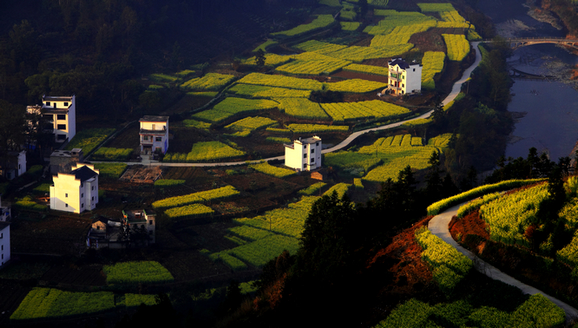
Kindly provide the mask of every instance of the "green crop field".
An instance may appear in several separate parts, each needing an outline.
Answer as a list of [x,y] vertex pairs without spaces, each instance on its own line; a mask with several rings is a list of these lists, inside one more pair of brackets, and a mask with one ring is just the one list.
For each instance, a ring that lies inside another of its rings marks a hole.
[[313,102],[306,98],[280,98],[275,100],[279,103],[278,108],[284,112],[288,115],[299,118],[310,119],[328,120],[330,118],[325,111],[320,107],[319,103]]
[[241,193],[232,186],[227,186],[219,188],[205,191],[203,191],[180,196],[171,197],[156,201],[152,203],[152,206],[156,208],[163,208],[174,207],[192,204],[197,203],[201,203],[226,199],[237,196]]
[[445,53],[441,52],[426,51],[422,60],[423,69],[422,70],[422,88],[431,90],[435,89],[435,85],[434,78],[435,74],[439,73],[443,70],[444,66],[445,57]]
[[460,61],[464,59],[468,55],[470,51],[470,45],[463,34],[442,34],[445,44],[446,42],[447,49],[448,59],[454,61]]
[[257,171],[270,175],[280,178],[291,176],[297,174],[294,170],[278,167],[270,165],[268,162],[263,162],[265,163],[261,163],[249,165],[249,168],[251,168]]
[[397,27],[416,26],[414,27],[420,26],[421,31],[424,31],[431,27],[435,27],[437,22],[435,18],[423,14],[418,12],[398,12],[394,10],[383,10],[379,12],[380,16],[386,16],[375,26],[368,26],[366,30],[368,34],[376,35],[380,34],[384,35],[389,34]]
[[318,182],[306,188],[301,190],[298,192],[299,194],[308,196],[312,195],[320,190],[327,185],[326,183],[322,182]]
[[251,132],[255,130],[277,125],[278,122],[269,118],[264,117],[260,117],[247,117],[230,124],[225,127],[235,131],[247,131],[247,130]]
[[250,218],[233,219],[239,226],[230,228],[229,231],[239,242],[240,246],[211,254],[209,258],[222,261],[233,269],[238,270],[246,268],[250,265],[256,267],[261,267],[269,261],[280,254],[284,250],[288,250],[292,255],[298,250],[298,239],[303,229],[303,225],[312,205],[319,197],[303,196],[299,202],[290,204],[287,208],[281,208],[266,212],[264,215]]
[[224,86],[231,82],[235,77],[232,75],[223,74],[215,73],[207,73],[204,77],[194,78],[185,82],[180,86],[183,88],[193,90],[214,90],[212,91],[220,90]]
[[114,128],[92,128],[94,129],[79,130],[76,134],[68,144],[65,149],[70,150],[74,148],[81,148],[86,156],[90,152],[97,146],[105,140],[108,136],[112,134],[115,130]]
[[389,72],[388,68],[383,67],[379,66],[368,65],[358,64],[353,63],[343,68],[344,71],[348,71],[359,72],[368,74],[384,76],[388,76]]
[[295,60],[283,65],[276,68],[276,72],[277,71],[290,74],[299,75],[310,75],[331,74],[339,70],[351,63],[349,61],[341,60],[332,58],[332,60],[313,60],[309,59],[305,60]]
[[314,52],[322,54],[329,54],[334,52],[340,50],[347,48],[347,46],[343,45],[334,44],[326,42],[315,40],[308,40],[293,47],[308,52]]
[[159,263],[154,261],[131,261],[129,262],[123,262],[112,265],[106,265],[103,267],[103,271],[106,275],[108,284],[116,284],[161,283],[173,281],[174,279],[170,272]]
[[315,80],[292,77],[280,75],[271,75],[259,73],[250,73],[238,81],[240,83],[267,86],[306,90],[316,90],[318,91],[323,90],[323,84],[320,82]]
[[351,46],[335,52],[330,55],[333,57],[338,58],[355,62],[359,63],[363,61],[368,59],[383,58],[387,58],[400,55],[408,51],[413,48],[413,44],[407,43],[408,44],[392,45],[388,46],[372,47]]
[[278,103],[274,101],[265,99],[249,99],[233,97],[227,97],[212,108],[192,115],[192,118],[212,123],[218,123],[223,121],[238,114],[245,113],[251,113],[273,108],[277,107]]
[[[279,55],[272,53],[266,53],[265,56],[265,66],[268,66],[273,67],[282,64],[286,63],[293,59],[292,56],[286,55]],[[256,64],[255,59],[257,58],[254,56],[242,61],[242,64],[251,66],[255,66]]]
[[381,89],[386,87],[388,83],[364,80],[358,79],[350,79],[332,83],[326,83],[325,85],[328,90],[333,91],[343,92],[350,93],[365,93]]
[[110,292],[89,292],[91,293],[62,291],[54,288],[46,288],[34,287],[26,296],[10,317],[11,320],[47,319],[54,318],[64,318],[78,315],[89,314],[94,314],[115,309],[115,298],[114,293]]
[[361,24],[360,22],[340,22],[342,30],[347,31],[354,31],[358,29]]
[[234,148],[218,141],[210,141],[206,142],[200,142],[193,144],[191,152],[185,154],[181,153],[167,153],[163,159],[164,162],[203,162],[216,160],[231,159],[243,156],[245,152]]
[[174,219],[180,219],[187,218],[187,219],[204,217],[211,216],[214,212],[214,210],[207,206],[202,204],[192,204],[188,205],[175,207],[172,207],[166,210],[165,213],[169,218]]
[[334,19],[332,15],[318,15],[318,17],[308,24],[302,24],[290,30],[273,33],[270,35],[277,36],[295,36],[310,32],[314,30],[326,27],[334,22]]
[[102,177],[113,178],[118,179],[123,174],[127,167],[127,164],[117,163],[95,163],[95,169],[99,170],[99,176]]
[[439,327],[440,320],[447,327],[563,327],[565,320],[565,312],[544,296],[540,294],[534,294],[514,311],[510,313],[488,306],[475,307],[464,300],[459,300],[452,303],[441,303],[432,305],[413,299],[397,306],[386,319],[378,323],[374,328],[424,327]]
[[311,133],[332,132],[348,132],[349,126],[328,125],[316,124],[287,124],[287,128],[294,133]]
[[370,101],[339,103],[322,103],[321,105],[324,110],[335,122],[340,122],[353,121],[363,119],[392,119],[397,118],[409,113],[411,112],[406,108],[379,100],[372,100]]
[[232,87],[227,90],[228,93],[232,93],[239,96],[254,98],[309,98],[312,90],[303,90],[284,88],[263,86],[257,85],[245,84],[237,83]]
[[128,148],[120,148],[100,147],[97,151],[92,154],[92,159],[97,160],[121,161],[125,161],[129,159],[130,156],[134,149]]

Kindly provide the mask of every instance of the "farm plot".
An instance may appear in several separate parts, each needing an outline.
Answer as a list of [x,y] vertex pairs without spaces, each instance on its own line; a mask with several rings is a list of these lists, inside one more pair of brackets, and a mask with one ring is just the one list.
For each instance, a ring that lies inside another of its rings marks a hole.
[[348,132],[349,126],[328,125],[316,124],[288,124],[287,127],[291,132],[296,133],[311,133],[332,132]]
[[212,91],[218,91],[224,86],[231,82],[235,77],[234,75],[221,74],[217,73],[207,73],[205,76],[189,80],[182,84],[181,85],[182,88],[191,90]]
[[[292,56],[286,55],[279,55],[272,53],[266,53],[265,56],[265,66],[275,66],[286,63],[292,60]],[[255,66],[256,64],[256,57],[254,56],[242,61],[242,64],[247,65]]]
[[63,291],[52,288],[44,288],[34,287],[27,295],[16,310],[10,317],[11,320],[23,320],[53,318],[64,318],[78,315],[99,313],[115,309],[114,293],[110,292],[94,292],[88,293]]
[[271,75],[259,73],[250,73],[238,81],[240,83],[256,85],[278,87],[294,89],[319,91],[323,90],[323,84],[320,82],[315,80],[292,77],[280,75]]
[[467,257],[438,237],[432,234],[425,226],[415,231],[415,237],[418,243],[422,248],[421,258],[425,261],[432,267],[433,277],[440,287],[441,290],[449,294],[465,276],[473,265],[472,261]]
[[103,270],[106,275],[108,284],[116,284],[161,283],[173,281],[174,279],[170,272],[159,263],[155,261],[133,261],[129,262],[123,262],[112,265],[104,265]]
[[100,147],[91,157],[95,160],[121,161],[128,160],[130,156],[134,149],[128,148],[118,148],[104,147]]
[[422,72],[422,88],[431,90],[435,89],[435,85],[434,78],[435,74],[439,73],[443,70],[445,58],[445,53],[440,52],[426,51],[422,60],[423,69]]
[[95,163],[95,169],[99,169],[99,177],[111,178],[116,179],[120,178],[120,177],[126,169],[127,168],[127,164],[117,163]]
[[363,73],[384,76],[388,76],[389,72],[388,68],[386,68],[379,66],[368,65],[358,64],[353,63],[343,68],[344,71],[360,72]]
[[271,126],[277,125],[278,123],[277,121],[264,117],[260,117],[248,117],[237,121],[233,123],[226,126],[226,128],[236,131],[243,132],[247,131],[249,135],[253,131]]
[[92,129],[80,130],[72,139],[65,149],[70,150],[74,148],[81,148],[84,154],[86,155],[102,142],[110,135],[116,130],[113,128],[96,128]]
[[283,65],[276,68],[276,72],[277,71],[290,74],[299,75],[310,75],[331,74],[339,70],[351,63],[349,61],[334,59],[331,60],[295,60]]
[[327,90],[340,92],[353,93],[365,93],[381,89],[387,86],[387,83],[372,81],[357,79],[350,79],[332,83],[324,83]]
[[232,228],[228,231],[239,240],[240,246],[227,250],[211,254],[210,257],[214,260],[220,259],[232,268],[245,268],[247,264],[258,267],[261,267],[273,258],[279,255],[283,250],[287,250],[294,255],[298,248],[298,239],[303,229],[303,225],[312,205],[319,197],[310,197],[303,197],[299,202],[295,203],[289,204],[288,208],[277,209],[267,212],[263,216],[259,216],[252,218],[243,218],[233,220],[240,225]]
[[371,100],[371,101],[340,103],[322,103],[321,106],[335,122],[342,122],[353,121],[363,119],[372,119],[376,118],[381,119],[391,119],[403,116],[411,112],[406,108],[389,103],[377,100]]
[[400,170],[404,169],[408,164],[414,169],[423,169],[429,166],[428,161],[433,151],[440,151],[440,148],[430,145],[423,146],[420,138],[416,138],[406,134],[393,137],[381,138],[376,141],[373,145],[361,147],[358,152],[352,152],[344,151],[332,154],[325,154],[324,163],[330,166],[340,167],[347,170],[358,169],[358,174],[363,174],[363,172],[368,172],[362,179],[367,181],[384,182],[389,178],[396,179]]
[[396,27],[417,26],[424,31],[431,27],[436,27],[436,19],[418,12],[398,12],[394,10],[383,10],[379,12],[385,17],[375,26],[368,26],[365,31],[369,34],[377,35],[381,34],[382,35],[390,34]]
[[307,52],[313,52],[323,54],[329,54],[334,52],[340,50],[347,48],[347,46],[343,45],[334,44],[326,42],[315,40],[311,40],[304,42],[293,47],[303,50]]
[[192,115],[192,118],[211,123],[218,123],[223,121],[238,114],[244,113],[243,114],[256,112],[269,109],[276,108],[278,103],[274,101],[265,99],[248,99],[232,97],[228,97],[210,109]]
[[214,214],[214,210],[206,205],[200,204],[192,204],[188,205],[176,207],[172,207],[166,210],[165,213],[169,218],[174,219],[190,219],[197,218],[208,217]]
[[334,22],[334,19],[332,15],[318,15],[318,17],[308,24],[302,24],[296,27],[286,31],[271,33],[271,35],[276,36],[284,36],[286,37],[295,36],[310,32],[314,30],[326,27]]
[[352,46],[335,52],[330,55],[333,57],[338,58],[355,62],[359,63],[365,60],[369,59],[382,58],[386,58],[395,56],[400,55],[410,50],[414,45],[410,43],[405,44],[397,45],[374,47],[370,47]]
[[245,84],[237,83],[232,87],[227,90],[228,93],[232,93],[238,96],[248,97],[253,98],[309,98],[312,90],[303,90],[284,88],[274,87],[270,87],[257,85]]
[[204,191],[189,194],[181,196],[167,198],[153,202],[152,206],[156,208],[163,208],[174,207],[192,204],[197,203],[201,203],[222,200],[237,196],[241,193],[232,186],[226,186],[220,188]]
[[451,303],[440,303],[433,306],[415,299],[411,299],[403,304],[396,307],[386,319],[378,323],[375,328],[421,327],[438,327],[441,319],[446,326],[501,327],[555,327],[564,325],[565,317],[564,311],[541,294],[536,294],[529,297],[529,299],[517,307],[515,311],[509,313],[490,306],[474,307],[465,300],[461,300]]
[[518,245],[526,247],[530,247],[528,240],[523,233],[530,225],[535,216],[541,202],[548,197],[548,191],[547,184],[542,184],[537,186],[506,195],[495,200],[480,207],[480,217],[490,226],[490,238],[495,241],[501,242],[508,245]]
[[322,109],[318,103],[313,102],[306,98],[278,98],[280,99],[273,99],[279,103],[278,108],[284,112],[288,115],[299,118],[307,119],[311,119],[328,120],[329,118],[326,112]]
[[11,227],[11,246],[12,252],[47,254],[77,254],[80,249],[86,249],[86,235],[90,228],[91,222],[89,221],[50,216],[40,221],[36,222],[30,221],[21,221],[17,227]]
[[448,59],[454,61],[460,61],[464,59],[468,55],[470,51],[470,45],[463,34],[442,34],[443,37],[447,47]]
[[342,30],[347,31],[354,31],[358,29],[361,24],[360,22],[340,22],[341,28]]
[[288,177],[297,174],[294,170],[278,167],[270,165],[268,162],[263,162],[265,163],[261,163],[249,165],[249,168],[251,168],[257,171],[280,178]]

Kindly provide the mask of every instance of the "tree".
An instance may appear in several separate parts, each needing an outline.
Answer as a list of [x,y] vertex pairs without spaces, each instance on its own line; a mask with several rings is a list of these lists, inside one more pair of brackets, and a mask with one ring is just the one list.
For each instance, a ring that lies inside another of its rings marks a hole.
[[259,49],[256,54],[255,57],[255,63],[259,69],[262,69],[265,65],[266,60],[265,53],[262,49]]

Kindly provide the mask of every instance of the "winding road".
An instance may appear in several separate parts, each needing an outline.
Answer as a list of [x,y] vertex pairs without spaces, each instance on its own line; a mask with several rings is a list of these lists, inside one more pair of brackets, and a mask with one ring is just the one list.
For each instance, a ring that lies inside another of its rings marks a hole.
[[437,236],[473,261],[475,269],[485,275],[491,278],[519,288],[525,294],[533,295],[539,293],[546,297],[551,301],[564,310],[566,314],[566,322],[567,324],[578,319],[578,310],[571,306],[529,285],[523,283],[504,273],[495,267],[481,260],[471,252],[460,245],[451,237],[448,226],[453,216],[457,215],[457,209],[466,203],[462,203],[448,209],[444,212],[432,218],[429,223],[428,227],[431,233]]
[[[143,158],[142,162],[123,162],[128,165],[148,165],[155,166],[178,167],[209,167],[228,166],[243,165],[253,163],[258,163],[263,161],[284,160],[284,155],[273,157],[258,160],[234,162],[204,163],[171,163],[152,161],[147,158]],[[366,133],[371,132],[390,129],[397,127],[405,123],[416,120],[430,117],[433,112],[433,109],[417,117],[410,119],[382,126],[358,131],[353,133],[340,143],[330,148],[322,150],[322,154],[329,153],[341,150],[348,146],[353,140]],[[451,91],[446,98],[442,101],[442,105],[446,105],[453,101],[461,91],[462,86],[469,78],[474,69],[480,64],[482,57],[478,46],[481,42],[472,42],[471,45],[475,51],[476,57],[474,63],[468,68],[464,72],[461,78],[457,81],[454,84]],[[101,163],[96,160],[91,163]],[[111,162],[102,162],[106,164]]]

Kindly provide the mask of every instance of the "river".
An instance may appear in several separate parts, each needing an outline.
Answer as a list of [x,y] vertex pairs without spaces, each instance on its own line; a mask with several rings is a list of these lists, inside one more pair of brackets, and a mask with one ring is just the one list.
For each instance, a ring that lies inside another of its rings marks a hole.
[[[562,78],[557,81],[541,81],[514,79],[515,83],[511,89],[513,96],[507,109],[517,117],[514,130],[506,149],[506,157],[527,157],[529,147],[536,147],[540,153],[545,152],[549,154],[551,160],[557,161],[560,157],[572,155],[572,150],[578,139],[578,93],[569,79],[570,68],[578,63],[578,57],[557,46],[544,44],[524,47],[514,51],[512,56],[508,60],[510,67],[529,73],[543,75],[552,75]],[[505,37],[536,37],[540,36],[565,37],[564,32],[545,22],[541,22],[531,17],[528,13],[528,8],[519,0],[491,0],[479,2],[479,9],[492,18],[499,34]]]

